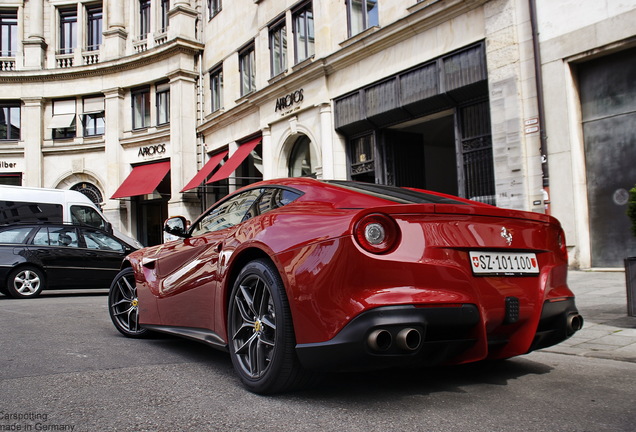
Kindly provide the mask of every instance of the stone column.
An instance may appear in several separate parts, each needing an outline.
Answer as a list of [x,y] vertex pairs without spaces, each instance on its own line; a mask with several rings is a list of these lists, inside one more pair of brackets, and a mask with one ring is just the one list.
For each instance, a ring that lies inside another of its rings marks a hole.
[[42,153],[43,131],[43,115],[44,99],[40,97],[23,98],[24,108],[21,120],[22,127],[21,132],[22,139],[24,143],[24,186],[37,187],[53,186],[43,184],[43,160]]
[[103,56],[104,60],[116,59],[122,57],[125,53],[126,41],[128,34],[125,27],[124,16],[124,0],[110,0],[109,3],[108,29],[103,32]]
[[335,177],[334,165],[335,161],[334,154],[333,131],[332,120],[332,111],[331,104],[325,103],[320,106],[320,124],[321,158],[322,178],[327,179],[334,179]]
[[168,39],[173,39],[177,37],[193,40],[195,40],[195,36],[197,12],[191,7],[189,0],[177,0],[168,13],[169,24],[168,29]]
[[[119,137],[124,125],[123,119],[124,107],[124,90],[120,88],[112,88],[104,91],[105,99],[105,153],[106,175],[105,194],[104,198],[105,204],[103,210],[107,219],[115,224],[119,224],[116,228],[125,233],[130,234],[131,230],[130,222],[131,218],[127,214],[128,210],[125,203],[118,200],[111,200],[110,198],[115,192],[125,177],[128,171],[123,168],[125,168],[122,155],[123,151],[119,141]],[[120,205],[124,203],[123,207]]]
[[263,180],[271,179],[275,177],[278,177],[277,172],[275,175],[275,167],[278,163],[278,156],[273,154],[272,143],[271,131],[270,127],[266,127],[262,129],[262,148],[263,170]]
[[30,26],[27,39],[22,42],[24,51],[24,62],[23,69],[42,69],[44,66],[45,53],[47,45],[43,36],[43,0],[30,0],[30,5],[29,14],[30,12],[29,26]]

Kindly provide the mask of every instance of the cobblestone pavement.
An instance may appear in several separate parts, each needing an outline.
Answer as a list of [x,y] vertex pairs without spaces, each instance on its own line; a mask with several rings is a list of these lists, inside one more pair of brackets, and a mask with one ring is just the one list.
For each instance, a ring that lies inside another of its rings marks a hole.
[[621,271],[570,271],[568,279],[570,287],[576,296],[576,304],[585,321],[583,329],[567,340],[543,351],[581,356],[613,359],[623,361],[636,362],[636,317],[628,317],[627,312],[627,294],[625,278],[625,273]]

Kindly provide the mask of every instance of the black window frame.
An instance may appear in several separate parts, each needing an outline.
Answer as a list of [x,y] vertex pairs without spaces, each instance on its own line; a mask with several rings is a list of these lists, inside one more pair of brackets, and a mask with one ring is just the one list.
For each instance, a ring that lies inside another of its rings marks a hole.
[[[52,128],[52,139],[55,140],[74,139],[77,135],[77,101],[74,99],[70,99],[58,99],[52,101],[53,117],[60,114],[55,114],[55,106],[56,102],[74,101],[75,108],[73,113],[74,117],[71,123],[68,127],[62,128]],[[66,115],[65,113],[60,115]]]
[[3,9],[0,12],[0,57],[15,57],[17,50],[18,32],[18,14],[17,9],[13,10]]
[[169,25],[169,18],[168,14],[170,7],[170,1],[168,0],[161,0],[161,27],[160,31],[164,34],[167,30]]
[[[17,141],[21,139],[21,101],[0,101],[0,141]],[[18,119],[17,136],[13,132],[16,130],[13,123],[13,118],[16,114],[16,110]]]
[[208,0],[207,2],[208,20],[210,20],[220,13],[222,9],[222,0]]
[[[372,27],[379,25],[379,16],[378,12],[379,4],[379,0],[346,0],[348,33],[349,37],[352,37],[363,32]],[[361,28],[357,31],[354,32],[353,26],[354,10],[353,3],[360,3],[360,10],[355,12],[360,14],[361,22]],[[376,9],[375,20],[370,23],[370,11]],[[370,8],[368,6],[373,3],[374,7]]]
[[223,69],[222,64],[210,70],[209,74],[210,78],[211,106],[211,112],[215,112],[221,110],[223,107]]
[[86,51],[95,51],[99,50],[102,43],[103,19],[103,7],[102,2],[98,4],[90,4],[86,5],[86,14],[87,20],[86,27],[87,31],[86,38]]
[[[156,123],[158,126],[168,124],[170,123],[170,88],[165,84],[169,83],[160,83],[156,85],[155,97],[156,117]],[[161,109],[163,103],[165,103],[165,109]],[[162,112],[165,116],[165,118],[162,118]]]
[[59,22],[59,54],[72,54],[77,46],[77,24],[78,22],[77,7],[58,8]]
[[[147,129],[150,125],[151,120],[150,105],[150,86],[146,86],[134,89],[131,92],[132,123],[133,130]],[[140,95],[143,99],[143,104],[139,106],[140,117],[142,124],[138,125],[137,122],[136,109],[138,98]]]
[[269,32],[270,66],[270,71],[271,77],[277,76],[287,71],[287,31],[286,22],[284,17],[270,27]]
[[[252,42],[239,51],[239,69],[241,97],[248,95],[256,90],[256,55],[254,42]],[[243,60],[250,60],[247,62]]]
[[151,0],[139,0],[139,39],[143,40],[147,39],[147,35],[150,33],[151,19]]
[[[315,33],[313,9],[312,1],[308,1],[295,9],[292,13],[293,32],[295,51],[294,53],[295,65],[307,59],[312,58],[315,54]],[[302,51],[303,56],[301,56],[300,47],[304,48]],[[303,34],[305,35],[303,40]]]

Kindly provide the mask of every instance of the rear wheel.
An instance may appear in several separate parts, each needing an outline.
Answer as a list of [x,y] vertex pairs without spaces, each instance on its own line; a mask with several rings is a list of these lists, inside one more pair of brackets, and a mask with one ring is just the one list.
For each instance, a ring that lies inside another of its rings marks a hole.
[[138,300],[134,273],[132,268],[126,268],[119,272],[111,284],[109,292],[108,303],[109,313],[112,321],[118,331],[128,337],[137,338],[147,337],[149,331],[143,328],[139,325],[138,306]]
[[6,293],[13,298],[31,298],[39,296],[45,285],[45,276],[43,271],[33,266],[24,266],[11,271],[7,279]]
[[229,302],[228,323],[229,350],[234,367],[244,385],[252,392],[263,394],[277,393],[295,388],[304,384],[309,375],[300,365],[295,352],[295,339],[289,306],[282,281],[274,265],[270,261],[260,259],[248,263],[241,271],[233,287]]

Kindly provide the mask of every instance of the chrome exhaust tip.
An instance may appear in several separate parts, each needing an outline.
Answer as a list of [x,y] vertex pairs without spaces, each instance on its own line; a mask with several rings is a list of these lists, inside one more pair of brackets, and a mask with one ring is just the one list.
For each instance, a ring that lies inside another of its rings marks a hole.
[[567,318],[567,331],[569,335],[571,335],[582,329],[584,322],[583,317],[579,314],[570,314]]
[[421,333],[417,329],[411,328],[405,328],[400,330],[397,336],[396,341],[397,346],[402,350],[407,351],[416,351],[420,346],[422,341],[422,337]]
[[384,329],[376,329],[370,333],[367,339],[367,343],[371,350],[378,352],[382,352],[386,351],[391,347],[392,341],[392,336],[390,332]]

